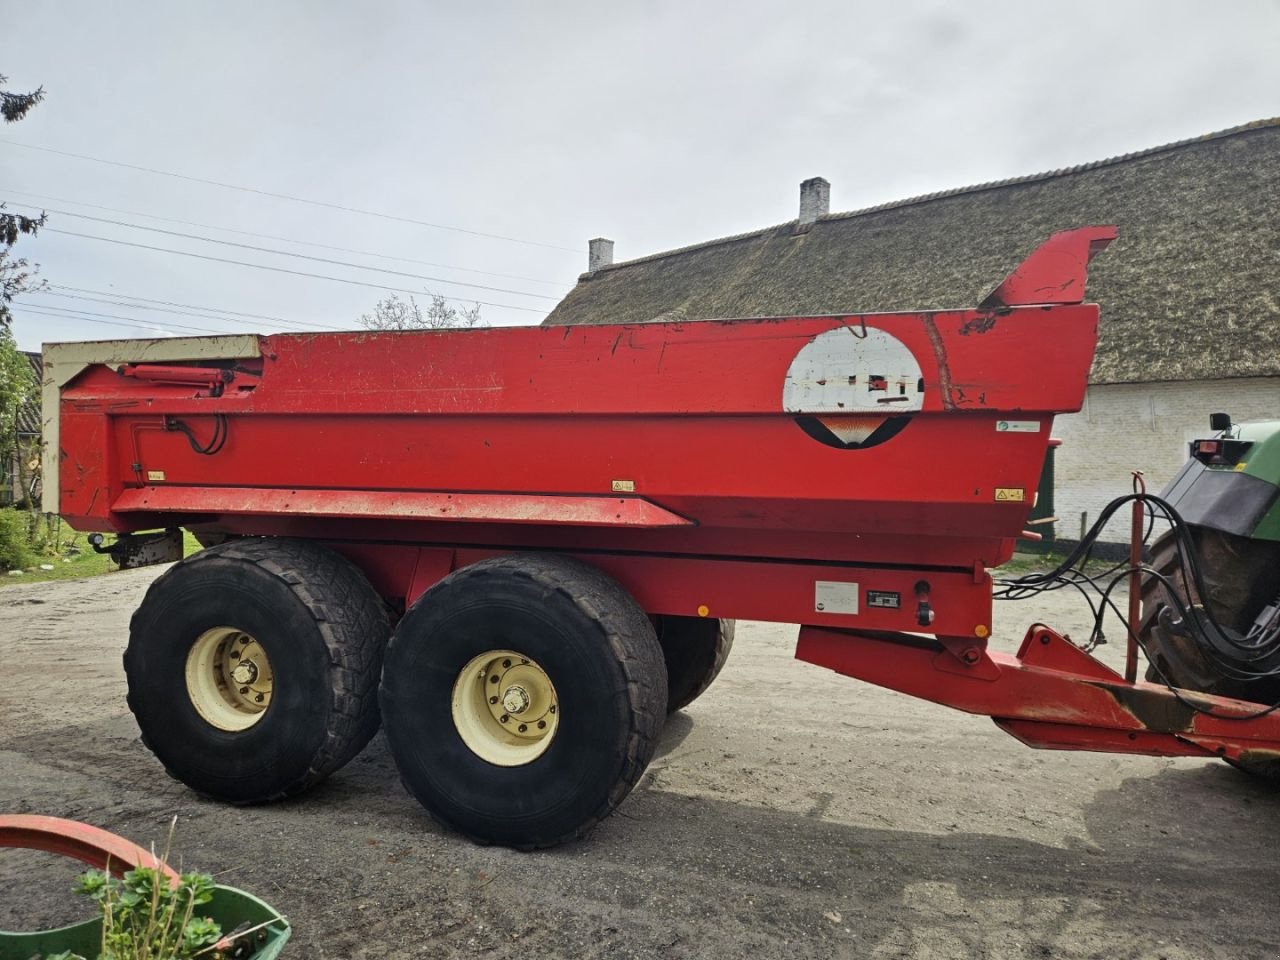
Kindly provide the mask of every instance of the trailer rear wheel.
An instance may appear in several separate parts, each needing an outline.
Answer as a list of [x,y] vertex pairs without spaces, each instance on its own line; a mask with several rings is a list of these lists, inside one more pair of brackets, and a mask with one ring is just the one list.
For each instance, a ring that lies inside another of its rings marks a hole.
[[732,648],[735,630],[735,620],[664,615],[657,618],[656,629],[668,672],[668,712],[673,713],[689,705],[706,691],[721,671]]
[[388,646],[379,698],[386,734],[405,786],[438,822],[477,841],[533,850],[582,836],[616,807],[637,783],[652,755],[666,712],[667,679],[662,653],[649,618],[621,586],[594,567],[559,556],[509,555],[485,560],[452,573],[425,593],[404,616]]
[[129,645],[124,656],[129,702],[145,743],[174,777],[201,794],[236,803],[260,802],[300,793],[327,777],[356,755],[377,729],[376,688],[389,622],[385,605],[359,569],[333,551],[303,541],[280,539],[240,539],[199,552],[174,566],[152,584],[131,622]]

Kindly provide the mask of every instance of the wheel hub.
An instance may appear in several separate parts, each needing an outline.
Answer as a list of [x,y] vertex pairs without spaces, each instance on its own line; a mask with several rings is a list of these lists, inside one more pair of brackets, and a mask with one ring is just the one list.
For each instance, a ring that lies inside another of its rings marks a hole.
[[559,707],[557,694],[550,678],[538,663],[518,652],[507,650],[491,650],[472,659],[460,672],[453,690],[451,708],[455,728],[466,746],[480,758],[499,766],[519,766],[534,761],[548,749],[558,728]]
[[503,694],[502,703],[505,710],[510,714],[520,714],[526,711],[530,705],[531,699],[524,687],[513,684]]
[[188,697],[196,712],[208,723],[218,729],[230,732],[243,731],[259,722],[269,707],[274,689],[274,678],[266,652],[254,637],[234,627],[221,626],[205,631],[192,644],[186,661],[185,676]]

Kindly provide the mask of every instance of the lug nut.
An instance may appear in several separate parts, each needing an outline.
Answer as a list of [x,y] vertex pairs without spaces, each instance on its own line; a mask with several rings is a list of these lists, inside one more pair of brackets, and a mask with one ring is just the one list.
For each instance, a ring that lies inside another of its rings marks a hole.
[[496,674],[490,677],[490,682],[494,684],[499,683],[499,678]]
[[255,700],[256,702],[261,703],[264,701],[264,694],[260,693],[256,695]]
[[522,658],[521,663],[525,665],[529,664],[529,660],[525,658]]
[[545,729],[547,724],[545,720],[539,720],[537,724],[539,729]]
[[511,659],[504,659],[502,664],[504,669],[510,668],[511,664]]
[[506,724],[509,720],[509,715],[503,714],[500,718],[500,722]]
[[518,732],[523,733],[527,731],[527,724],[520,724],[518,727]]
[[557,708],[555,704],[552,704],[549,709],[549,712],[553,714],[556,713]]
[[488,702],[492,705],[497,705],[499,698],[496,696],[490,696]]
[[246,687],[241,687],[239,691],[241,695],[246,695],[249,693],[249,689],[246,685]]

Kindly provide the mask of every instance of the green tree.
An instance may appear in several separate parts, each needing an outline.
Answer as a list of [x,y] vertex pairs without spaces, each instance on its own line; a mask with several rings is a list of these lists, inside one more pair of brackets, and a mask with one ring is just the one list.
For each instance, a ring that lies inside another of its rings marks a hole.
[[[0,325],[7,328],[11,321],[9,306],[15,296],[38,285],[36,278],[37,266],[31,264],[24,258],[13,257],[12,249],[22,235],[34,236],[47,219],[44,214],[37,218],[8,212],[0,203]],[[0,117],[7,124],[19,121],[45,97],[43,87],[27,93],[17,93],[2,89],[8,78],[0,73]]]
[[[32,460],[38,451],[38,446],[18,442],[16,422],[19,409],[35,395],[35,377],[26,357],[19,352],[9,329],[0,325],[0,488],[7,496],[12,484],[16,497],[23,498]],[[27,497],[29,510],[26,514],[0,506],[0,572],[10,568],[21,569],[30,561],[33,535],[39,524],[39,514],[32,511],[34,498]]]
[[7,473],[16,451],[16,421],[19,409],[33,398],[36,387],[34,375],[28,360],[18,349],[10,330],[6,328],[0,328],[0,463],[4,464]]
[[[18,412],[22,406],[35,400],[37,385],[27,358],[20,353],[12,335],[9,305],[17,294],[40,286],[36,277],[37,267],[24,258],[13,256],[13,248],[22,236],[34,236],[45,223],[46,216],[30,217],[9,212],[0,203],[0,479],[6,489],[18,478],[14,492],[17,498],[26,500],[29,513],[27,539],[32,540],[39,524],[39,508],[30,493],[32,486],[38,482],[38,445],[19,443],[16,429]],[[6,124],[18,122],[44,98],[43,87],[27,93],[17,93],[4,89],[7,78],[0,74],[0,118]],[[5,524],[5,531],[17,529],[14,524]],[[26,549],[26,544],[17,544],[21,551]]]
[[362,315],[357,319],[364,328],[372,330],[413,330],[482,327],[480,304],[474,304],[471,308],[451,306],[445,297],[432,294],[430,304],[424,309],[412,296],[406,301],[393,294],[376,304],[372,313]]

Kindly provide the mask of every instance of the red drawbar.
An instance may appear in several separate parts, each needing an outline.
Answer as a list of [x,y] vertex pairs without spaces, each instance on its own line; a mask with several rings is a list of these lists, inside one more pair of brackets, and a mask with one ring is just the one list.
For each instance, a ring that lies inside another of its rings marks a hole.
[[1280,711],[1257,717],[1259,705],[1146,683],[1131,683],[1046,626],[1032,625],[1016,656],[988,652],[983,641],[936,642],[931,638],[867,634],[810,627],[801,628],[796,657],[856,678],[971,713],[991,716],[1002,729],[1033,747],[1176,756],[1216,756],[1230,759],[1280,757]]

